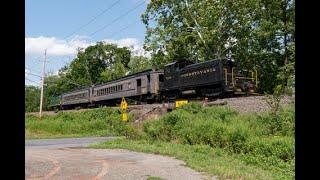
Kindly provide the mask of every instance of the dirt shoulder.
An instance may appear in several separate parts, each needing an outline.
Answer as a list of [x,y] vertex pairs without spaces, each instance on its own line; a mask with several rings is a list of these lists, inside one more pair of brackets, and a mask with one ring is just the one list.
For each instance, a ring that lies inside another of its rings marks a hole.
[[126,150],[96,149],[87,149],[83,146],[89,142],[101,141],[101,138],[91,140],[88,138],[82,139],[76,138],[78,139],[54,140],[50,140],[26,141],[26,155],[25,178],[28,179],[42,178],[55,179],[142,179],[146,180],[149,176],[158,177],[165,179],[203,179],[207,177],[185,166],[184,162],[171,157],[167,157],[158,155],[134,152]]

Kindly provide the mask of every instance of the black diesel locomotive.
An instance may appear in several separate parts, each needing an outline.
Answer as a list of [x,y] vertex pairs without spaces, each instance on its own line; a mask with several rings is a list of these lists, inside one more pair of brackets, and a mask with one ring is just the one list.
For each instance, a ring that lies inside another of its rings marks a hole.
[[97,85],[62,94],[55,103],[51,104],[51,108],[68,109],[78,107],[89,107],[103,105],[111,105],[116,103],[123,97],[136,100],[140,102],[157,102],[175,100],[175,99],[193,97],[221,97],[230,94],[253,94],[257,85],[257,71],[238,71],[231,60],[223,59],[219,60],[213,60],[195,64],[186,60],[178,62],[174,62],[166,65],[163,70],[158,70],[150,69]]

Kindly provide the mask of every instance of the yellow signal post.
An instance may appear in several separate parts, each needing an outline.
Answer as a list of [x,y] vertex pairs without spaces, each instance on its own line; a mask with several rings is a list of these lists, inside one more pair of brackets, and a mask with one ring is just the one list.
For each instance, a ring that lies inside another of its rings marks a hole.
[[176,108],[182,107],[183,105],[188,104],[188,100],[177,100],[175,103]]
[[128,104],[126,103],[128,102],[126,102],[124,97],[122,97],[122,100],[120,105],[121,113],[121,117],[122,121],[127,122],[128,119],[127,116],[126,112]]

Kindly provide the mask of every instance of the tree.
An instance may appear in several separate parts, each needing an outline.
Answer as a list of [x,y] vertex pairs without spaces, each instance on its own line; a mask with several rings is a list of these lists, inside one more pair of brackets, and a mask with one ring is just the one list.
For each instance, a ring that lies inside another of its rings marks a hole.
[[116,46],[118,45],[112,44],[106,44],[102,42],[98,42],[96,45],[90,46],[85,49],[79,49],[77,56],[71,63],[68,68],[64,70],[66,78],[67,78],[81,85],[86,86],[100,83],[109,78],[104,76],[102,78],[100,74],[107,75],[106,71],[111,71],[112,67],[118,62],[124,65],[124,67],[128,67],[128,63],[130,60],[131,52],[126,47],[120,48]]
[[40,103],[40,88],[35,86],[25,86],[25,112],[34,112],[39,111]]
[[129,63],[128,64],[129,68],[129,72],[131,73],[135,73],[145,70],[149,68],[151,68],[150,61],[147,57],[139,56],[132,56]]
[[294,17],[295,5],[293,0],[277,0],[273,1],[259,0],[245,0],[239,1],[225,0],[221,1],[201,0],[183,0],[179,1],[169,0],[154,0],[149,3],[145,12],[141,17],[147,29],[144,46],[145,49],[151,51],[152,58],[151,63],[161,68],[166,63],[183,59],[198,61],[203,61],[225,57],[231,54],[240,68],[253,69],[258,70],[260,90],[266,92],[272,92],[274,88],[279,82],[275,80],[280,68],[286,64],[294,61],[294,52],[295,40]]

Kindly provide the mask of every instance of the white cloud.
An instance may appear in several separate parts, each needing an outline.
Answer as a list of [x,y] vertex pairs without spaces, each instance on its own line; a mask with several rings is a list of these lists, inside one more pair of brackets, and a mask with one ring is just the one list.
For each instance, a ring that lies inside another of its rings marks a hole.
[[29,72],[31,72],[27,69],[25,69],[25,77],[27,77]]
[[125,39],[115,40],[111,39],[107,39],[103,40],[103,42],[108,43],[117,44],[119,48],[120,47],[127,47],[131,50],[132,54],[132,55],[137,56],[143,56],[150,57],[150,53],[146,52],[143,48],[138,39],[134,38],[123,38]]
[[[25,47],[26,54],[31,55],[42,55],[47,48],[47,56],[72,56],[76,54],[78,48],[85,48],[91,45],[94,45],[95,43],[88,41],[87,37],[82,36],[77,36],[69,41],[60,39],[53,37],[48,37],[41,36],[37,37],[26,37],[25,42],[26,46]],[[107,39],[103,40],[103,42],[116,44],[120,47],[129,47],[129,48],[134,56],[145,56],[150,57],[150,53],[146,53],[138,39],[134,38],[125,38],[119,40]]]
[[76,55],[76,51],[78,47],[84,48],[90,45],[92,45],[83,38],[79,37],[74,38],[69,41],[58,39],[54,37],[47,37],[42,36],[38,37],[26,37],[25,40],[25,45],[26,43],[25,49],[26,53],[32,55],[39,55],[44,53],[45,49],[47,49],[47,55],[56,56]]

